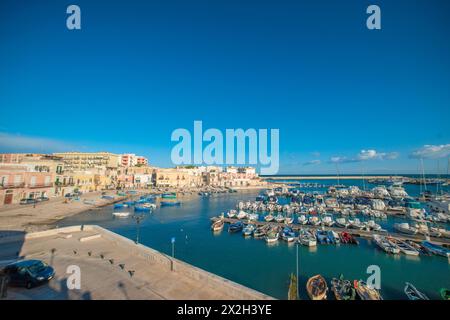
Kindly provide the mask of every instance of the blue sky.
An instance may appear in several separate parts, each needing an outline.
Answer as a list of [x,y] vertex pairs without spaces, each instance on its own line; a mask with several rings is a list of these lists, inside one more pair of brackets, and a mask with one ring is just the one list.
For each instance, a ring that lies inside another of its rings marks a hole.
[[[445,172],[450,148],[450,80],[449,1],[363,1],[359,0],[299,1],[172,1],[120,1],[2,0],[0,6],[0,152],[38,151],[43,152],[76,150],[91,151],[132,152],[148,156],[152,164],[170,167],[171,133],[176,128],[192,129],[194,120],[202,120],[205,128],[280,128],[280,173],[336,173],[336,161],[342,173],[418,173],[418,157],[425,157],[427,172],[436,171],[438,158]],[[380,5],[382,14],[382,30],[369,31],[366,27],[366,7],[371,4]],[[66,9],[72,3],[81,7],[82,30],[70,31],[66,28]]]

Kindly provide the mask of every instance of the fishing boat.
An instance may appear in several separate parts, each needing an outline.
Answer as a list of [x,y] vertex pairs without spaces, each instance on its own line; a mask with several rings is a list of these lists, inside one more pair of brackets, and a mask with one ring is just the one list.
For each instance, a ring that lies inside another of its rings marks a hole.
[[402,222],[404,223],[395,223],[393,228],[402,233],[409,234],[413,234],[411,235],[417,234],[418,230],[418,229],[411,226],[406,222]]
[[440,291],[441,298],[444,300],[450,300],[450,290],[445,288],[441,288]]
[[344,279],[342,273],[339,278],[332,278],[331,283],[331,288],[336,300],[355,300],[356,294],[356,292],[352,284],[349,280]]
[[339,235],[340,237],[341,243],[348,244],[354,244],[358,245],[360,243],[355,239],[357,238],[353,237],[350,233],[345,232],[341,232]]
[[322,217],[322,221],[321,221],[324,226],[326,226],[330,227],[335,223],[332,217],[328,215],[326,215]]
[[128,207],[128,205],[124,203],[118,203],[114,204],[114,209],[119,209],[123,208]]
[[220,219],[216,221],[211,225],[211,229],[216,232],[217,231],[221,231],[223,229],[224,225],[224,220],[222,219]]
[[293,222],[293,217],[286,217],[285,219],[285,223],[288,224],[292,224]]
[[233,209],[231,211],[230,209],[227,213],[228,218],[235,218],[237,214],[237,211]]
[[130,214],[130,212],[113,212],[112,214],[117,217],[128,217]]
[[264,219],[266,222],[270,222],[274,220],[274,216],[270,214],[269,214],[265,216]]
[[156,208],[156,204],[150,203],[143,203],[141,206],[141,207],[146,208],[154,209]]
[[417,243],[411,240],[406,240],[405,242],[407,243],[418,251],[422,255],[426,255],[428,256],[432,254],[431,252],[420,244]]
[[310,218],[309,216],[308,223],[311,225],[318,226],[320,223],[320,221],[318,217],[316,216],[311,216]]
[[400,253],[400,249],[394,244],[387,240],[386,237],[378,235],[373,235],[373,238],[376,244],[383,250],[388,253],[395,254],[396,254]]
[[256,228],[254,224],[249,224],[243,228],[242,232],[243,236],[248,237],[246,236],[251,236]]
[[382,230],[382,227],[373,220],[370,220],[365,223],[367,229],[368,228],[370,230],[378,231]]
[[360,230],[364,228],[364,224],[357,218],[356,218],[352,220],[350,218],[348,221],[349,223],[349,227],[354,229],[358,229]]
[[282,239],[288,242],[291,242],[295,240],[295,233],[292,228],[288,227],[284,227],[282,231]]
[[374,288],[372,288],[365,283],[364,281],[360,280],[354,280],[354,287],[357,293],[361,300],[383,300],[381,295],[380,295],[379,291]]
[[407,255],[417,256],[419,255],[419,251],[414,248],[414,247],[403,241],[402,240],[391,237],[387,237],[386,239],[390,242],[397,246],[401,252]]
[[135,206],[134,209],[137,212],[147,212],[151,211],[151,208],[149,207],[139,206]]
[[247,213],[244,211],[242,210],[241,209],[237,215],[238,220],[239,219],[243,219],[247,218]]
[[237,232],[242,231],[243,227],[244,229],[244,224],[240,221],[238,221],[238,222],[230,224],[228,228],[228,232],[233,233]]
[[305,215],[300,215],[297,219],[298,224],[305,225],[308,223],[308,220]]
[[332,244],[339,244],[340,242],[339,234],[337,232],[330,230],[326,232],[328,233],[327,234],[328,238]]
[[322,230],[318,229],[316,232],[316,236],[317,240],[320,244],[330,244],[331,242],[331,241],[328,236],[328,234],[326,230]]
[[161,201],[160,204],[162,206],[180,206],[181,204],[181,202],[179,201]]
[[265,241],[268,243],[272,243],[277,242],[279,238],[279,234],[278,227],[274,227],[276,228],[271,228],[267,233],[265,237]]
[[409,299],[410,300],[429,300],[429,299],[426,295],[415,288],[415,286],[408,282],[407,281],[404,290],[405,293]]
[[302,229],[299,231],[298,242],[301,244],[305,246],[312,247],[317,245],[317,243],[316,238],[312,232],[306,229]]
[[251,221],[257,221],[259,219],[259,215],[256,213],[252,213],[248,214],[248,220]]
[[265,225],[256,228],[253,233],[253,237],[256,238],[260,238],[264,237],[269,230],[271,226]]
[[308,279],[306,286],[307,293],[308,295],[311,300],[326,300],[328,288],[325,279],[320,275],[316,275]]
[[345,218],[337,218],[335,222],[338,227],[346,228],[350,225],[349,224]]
[[424,247],[432,253],[436,255],[438,255],[446,257],[450,257],[450,250],[429,241],[423,241],[422,244]]
[[176,193],[163,193],[161,196],[161,198],[166,199],[176,199],[177,196]]
[[275,217],[275,221],[279,223],[283,223],[285,219],[283,215],[279,214]]

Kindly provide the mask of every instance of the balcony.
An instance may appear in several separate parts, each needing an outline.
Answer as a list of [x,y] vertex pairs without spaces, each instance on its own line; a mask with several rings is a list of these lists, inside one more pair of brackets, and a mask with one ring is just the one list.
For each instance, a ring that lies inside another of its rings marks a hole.
[[44,183],[40,184],[28,185],[27,187],[31,189],[40,188],[44,188],[53,187],[53,183]]
[[25,183],[23,182],[19,182],[21,183],[8,183],[0,184],[0,189],[8,189],[17,188],[21,188],[25,187]]

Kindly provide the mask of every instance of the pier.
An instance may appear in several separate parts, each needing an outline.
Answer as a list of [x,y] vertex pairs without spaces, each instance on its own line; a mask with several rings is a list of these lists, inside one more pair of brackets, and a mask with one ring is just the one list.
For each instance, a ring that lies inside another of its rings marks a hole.
[[[337,232],[346,232],[356,237],[368,238],[369,239],[373,237],[373,235],[380,235],[384,236],[388,235],[396,238],[402,240],[410,240],[416,242],[420,242],[426,240],[425,236],[420,234],[412,235],[405,234],[396,232],[376,231],[371,231],[356,229],[347,228],[332,226],[334,227],[320,226],[322,225],[315,226],[311,225],[289,224],[289,225],[294,231],[298,231],[303,228],[317,230],[315,229],[331,230]],[[231,218],[223,217],[225,223],[234,223],[240,221],[246,223],[250,223],[254,224],[258,226],[262,226],[266,225],[283,227],[287,225],[284,223],[279,223],[275,221],[268,222],[264,221],[254,221],[242,220],[235,218]],[[433,242],[446,247],[450,247],[450,239],[430,237],[430,240]],[[215,217],[210,219],[212,222],[216,221],[221,218]]]

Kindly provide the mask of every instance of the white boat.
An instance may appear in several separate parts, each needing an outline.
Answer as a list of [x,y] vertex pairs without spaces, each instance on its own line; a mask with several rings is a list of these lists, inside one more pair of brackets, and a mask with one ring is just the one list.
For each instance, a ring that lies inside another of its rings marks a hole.
[[112,214],[117,217],[128,217],[130,214],[130,212],[113,212]]
[[331,227],[334,223],[334,221],[332,217],[328,215],[326,215],[322,217],[322,223],[324,226],[328,226]]
[[298,242],[301,244],[305,246],[312,247],[317,245],[317,243],[316,238],[314,234],[308,230],[304,229],[302,229],[299,231]]
[[259,215],[256,213],[250,213],[252,214],[248,214],[248,220],[253,221],[257,221],[259,219]]
[[348,220],[349,224],[350,229],[351,228],[358,229],[362,229],[364,228],[364,224],[357,218],[356,218],[352,220],[350,219]]
[[274,216],[270,214],[269,214],[265,216],[264,219],[266,222],[270,222],[274,220]]
[[337,226],[344,228],[346,228],[350,225],[349,224],[345,218],[337,218],[335,222]]
[[402,233],[409,234],[413,234],[411,235],[417,234],[418,231],[419,230],[411,226],[406,222],[402,222],[404,223],[395,223],[393,228]]
[[288,224],[292,224],[293,222],[293,217],[286,217],[285,219],[285,223]]
[[248,214],[244,211],[242,210],[241,209],[237,215],[238,220],[239,219],[243,219],[247,218]]
[[237,214],[237,211],[235,210],[231,210],[227,212],[228,219],[229,218],[235,218]]
[[285,217],[283,215],[279,214],[275,217],[275,221],[279,223],[281,223],[285,221]]
[[379,231],[382,229],[380,225],[376,223],[375,222],[374,220],[370,220],[366,222],[366,228],[367,226],[370,230]]
[[394,244],[387,240],[386,237],[378,235],[373,235],[373,238],[376,244],[387,253],[396,254],[400,253],[400,249]]
[[308,222],[308,220],[305,215],[300,215],[297,220],[299,224],[304,225],[306,225]]
[[320,221],[318,217],[316,216],[313,216],[309,217],[308,221],[310,225],[314,225],[316,226],[320,224]]
[[398,239],[390,237],[388,237],[387,240],[397,246],[401,252],[407,255],[417,256],[419,255],[419,251],[407,243]]

